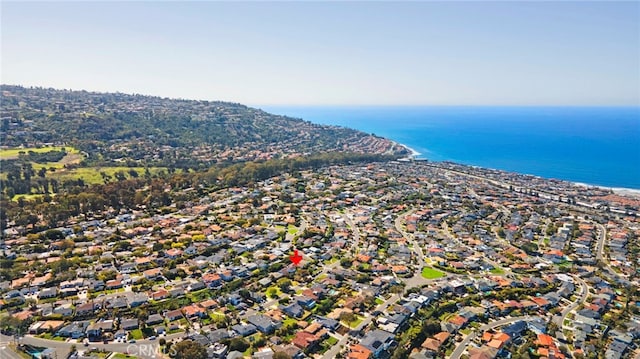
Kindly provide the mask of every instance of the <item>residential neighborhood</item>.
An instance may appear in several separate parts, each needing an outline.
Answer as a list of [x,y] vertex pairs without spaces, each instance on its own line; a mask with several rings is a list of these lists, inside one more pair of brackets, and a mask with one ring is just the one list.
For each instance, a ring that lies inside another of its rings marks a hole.
[[[76,217],[65,226],[39,233],[28,233],[26,227],[13,223],[5,231],[2,243],[1,322],[4,341],[52,349],[58,356],[72,352],[77,357],[96,357],[102,351],[141,357],[167,356],[180,341],[194,341],[206,348],[209,358],[272,358],[282,354],[292,358],[597,358],[618,359],[637,355],[640,330],[637,273],[640,226],[630,199],[595,188],[580,188],[573,184],[448,163],[406,160],[358,165],[343,165],[285,174],[247,186],[226,188],[205,194],[184,206],[167,206],[161,211],[143,207]],[[159,346],[154,355],[132,350],[144,344]],[[295,249],[304,257],[298,266],[290,261]]]

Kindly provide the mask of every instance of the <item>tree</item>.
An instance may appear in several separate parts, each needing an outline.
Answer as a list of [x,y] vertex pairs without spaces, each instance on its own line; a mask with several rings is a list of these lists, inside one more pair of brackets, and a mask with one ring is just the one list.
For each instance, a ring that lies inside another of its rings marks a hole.
[[236,351],[243,352],[247,350],[250,346],[250,343],[246,340],[242,338],[233,338],[229,343],[229,351]]
[[287,278],[280,278],[277,283],[282,292],[288,292],[290,291],[292,282]]
[[357,318],[355,314],[347,312],[344,312],[340,314],[340,320],[347,323],[351,323],[354,322]]
[[276,298],[278,297],[277,293],[277,289],[273,287],[272,287],[268,289],[267,290],[266,294],[268,298]]
[[207,359],[208,357],[206,348],[202,345],[197,342],[189,340],[185,340],[177,344],[173,347],[173,351],[175,354],[174,359]]

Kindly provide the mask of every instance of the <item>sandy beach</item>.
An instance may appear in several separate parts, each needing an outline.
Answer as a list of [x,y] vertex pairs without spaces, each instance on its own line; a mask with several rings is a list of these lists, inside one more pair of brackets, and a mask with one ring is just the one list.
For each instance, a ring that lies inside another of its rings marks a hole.
[[583,183],[578,182],[574,182],[575,185],[582,187],[586,187],[597,188],[605,190],[610,190],[614,193],[618,195],[634,197],[635,198],[640,198],[640,189],[625,188],[615,187],[610,187],[600,186]]

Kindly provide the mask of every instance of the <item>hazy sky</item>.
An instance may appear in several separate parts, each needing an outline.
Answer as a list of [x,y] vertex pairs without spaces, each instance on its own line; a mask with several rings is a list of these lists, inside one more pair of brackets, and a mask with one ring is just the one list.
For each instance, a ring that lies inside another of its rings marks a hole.
[[115,91],[197,99],[223,100],[255,105],[280,104],[349,104],[612,105],[640,105],[640,2],[407,2],[327,2],[321,3],[301,2],[50,2],[42,3],[1,1],[1,83],[103,91]]

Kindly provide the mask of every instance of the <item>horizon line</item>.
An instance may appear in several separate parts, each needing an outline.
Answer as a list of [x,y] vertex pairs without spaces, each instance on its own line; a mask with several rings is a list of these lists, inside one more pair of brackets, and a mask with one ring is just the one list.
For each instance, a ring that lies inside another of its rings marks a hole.
[[263,107],[349,107],[457,107],[548,107],[559,107],[574,108],[578,107],[587,108],[640,108],[640,98],[636,104],[529,104],[511,104],[489,103],[485,104],[461,103],[456,104],[448,103],[397,103],[371,104],[355,103],[351,104],[347,103],[306,103],[302,104],[280,103],[252,103],[251,101],[243,102],[241,100],[213,99],[194,98],[143,93],[134,91],[110,90],[101,90],[79,89],[55,87],[48,85],[31,85],[0,83],[0,86],[13,86],[27,88],[34,88],[51,89],[61,91],[71,91],[110,94],[138,95],[150,97],[156,97],[164,99],[188,101],[200,101],[223,102],[239,104],[259,109]]

